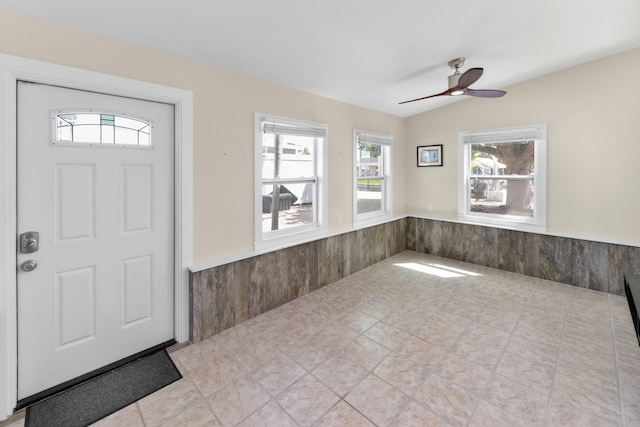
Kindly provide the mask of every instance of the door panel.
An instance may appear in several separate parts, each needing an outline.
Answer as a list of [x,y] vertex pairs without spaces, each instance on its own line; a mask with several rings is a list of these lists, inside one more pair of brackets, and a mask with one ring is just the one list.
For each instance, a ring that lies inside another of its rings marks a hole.
[[[18,392],[20,400],[164,342],[173,338],[174,254],[174,119],[171,105],[44,85],[20,82],[18,89],[18,232],[39,231],[39,249],[35,252],[18,254]],[[92,143],[71,143],[56,141],[57,112],[106,112],[96,128],[83,127],[79,124],[72,129],[65,129],[66,135],[89,135],[94,138],[96,132],[108,135],[129,134],[127,145]],[[132,146],[130,135],[134,131],[113,126],[114,116],[143,118],[151,124],[151,146]],[[37,268],[25,272],[19,267],[27,260],[37,261]]]
[[123,260],[121,270],[123,274],[121,282],[123,286],[123,303],[122,311],[124,316],[123,325],[128,326],[141,321],[151,318],[152,314],[152,302],[153,264],[151,255],[150,255]]
[[93,239],[95,234],[95,192],[95,165],[83,165],[77,164],[73,165],[55,164],[54,190],[54,213],[56,220],[54,224],[54,234],[56,238],[56,243]]
[[136,232],[151,231],[152,195],[152,187],[153,171],[150,165],[124,165],[121,170],[121,176],[123,200],[122,219],[123,233]]
[[95,266],[54,273],[54,319],[55,349],[57,350],[91,340],[95,338],[95,316],[96,312],[95,301]]

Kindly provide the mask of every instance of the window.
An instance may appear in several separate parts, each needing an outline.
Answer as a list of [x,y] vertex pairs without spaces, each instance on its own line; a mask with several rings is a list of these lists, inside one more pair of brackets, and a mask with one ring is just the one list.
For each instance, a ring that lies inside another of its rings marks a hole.
[[256,142],[255,174],[256,178],[256,211],[255,242],[256,246],[271,245],[300,239],[302,234],[316,233],[326,230],[324,171],[327,130],[326,125],[255,114]]
[[69,143],[81,145],[121,146],[151,147],[150,122],[120,115],[94,112],[59,112],[54,114],[55,132],[54,144],[59,143]]
[[546,226],[546,124],[537,126],[463,132],[459,134],[460,155],[459,180],[459,215],[461,219],[493,225],[501,225],[519,229],[535,231],[544,231]]
[[359,130],[354,130],[354,158],[355,164],[354,187],[354,222],[360,222],[391,214],[390,191],[391,186],[390,181],[391,147],[393,136]]

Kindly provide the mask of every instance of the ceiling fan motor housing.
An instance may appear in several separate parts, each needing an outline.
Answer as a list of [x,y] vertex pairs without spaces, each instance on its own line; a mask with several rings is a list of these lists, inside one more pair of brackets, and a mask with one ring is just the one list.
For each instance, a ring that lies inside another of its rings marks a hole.
[[453,74],[448,77],[448,85],[449,89],[457,87],[461,74],[460,69],[464,64],[465,58],[463,57],[452,59],[452,60],[447,63],[450,68],[455,70]]
[[462,75],[457,69],[456,72],[448,77],[448,85],[449,89],[451,89],[455,87],[457,87],[461,74]]

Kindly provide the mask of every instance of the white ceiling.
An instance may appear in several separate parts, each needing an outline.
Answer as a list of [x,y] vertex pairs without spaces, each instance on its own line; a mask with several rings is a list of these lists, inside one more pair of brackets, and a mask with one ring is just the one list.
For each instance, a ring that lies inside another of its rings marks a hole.
[[[1,7],[139,45],[193,59],[338,100],[405,117],[435,108],[461,98],[443,97],[402,105],[398,102],[444,91],[447,87],[448,61],[459,56],[467,57],[463,71],[471,67],[484,67],[484,76],[472,87],[478,89],[501,89],[515,83],[632,48],[640,46],[640,0],[461,0],[455,1],[409,0],[113,0],[100,2],[84,0],[0,0]],[[624,70],[620,70],[622,83],[625,79]]]

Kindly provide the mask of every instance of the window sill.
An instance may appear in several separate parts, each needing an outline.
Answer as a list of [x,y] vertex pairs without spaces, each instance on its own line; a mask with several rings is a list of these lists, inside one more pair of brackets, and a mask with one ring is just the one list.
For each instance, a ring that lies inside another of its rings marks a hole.
[[500,218],[476,215],[458,214],[458,218],[459,222],[477,225],[483,225],[519,231],[522,231],[538,233],[546,233],[547,229],[546,224],[533,223],[532,221],[520,220],[513,218]]
[[254,250],[263,252],[281,249],[295,245],[305,243],[326,236],[328,230],[326,226],[321,227],[305,228],[304,230],[294,231],[264,238],[263,240],[254,242]]
[[393,216],[392,212],[376,212],[374,213],[364,214],[358,215],[353,219],[354,224],[354,228],[359,228],[382,223],[387,221],[394,217]]

